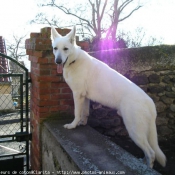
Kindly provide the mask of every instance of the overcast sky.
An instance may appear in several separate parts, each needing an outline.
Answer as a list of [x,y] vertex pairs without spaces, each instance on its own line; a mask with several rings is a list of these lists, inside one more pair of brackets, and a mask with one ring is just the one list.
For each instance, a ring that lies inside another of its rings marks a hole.
[[[128,31],[134,31],[135,28],[139,27],[143,27],[149,35],[154,36],[158,38],[162,37],[165,44],[175,44],[175,0],[146,0],[147,2],[143,7],[136,12],[129,18],[121,23],[120,24],[120,28],[125,29]],[[0,15],[0,35],[5,37],[5,39],[9,39],[13,34],[22,35],[28,33],[28,37],[30,32],[38,32],[42,26],[38,25],[29,25],[29,21],[33,19],[40,10],[37,6],[38,0],[1,0],[0,8],[1,6]],[[56,13],[56,10],[50,10],[50,14]],[[74,0],[77,1],[79,0]]]

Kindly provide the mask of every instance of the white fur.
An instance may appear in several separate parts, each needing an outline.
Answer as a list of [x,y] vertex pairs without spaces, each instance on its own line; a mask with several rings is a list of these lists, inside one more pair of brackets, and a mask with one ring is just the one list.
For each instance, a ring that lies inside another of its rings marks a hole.
[[[114,70],[104,63],[92,57],[78,47],[75,43],[75,28],[67,35],[63,37],[57,33],[57,31],[52,27],[53,47],[58,49],[54,50],[55,60],[62,59],[60,64],[64,64],[63,75],[65,80],[71,89],[73,93],[74,102],[75,108],[75,117],[72,123],[64,125],[65,128],[70,129],[74,128],[81,124],[85,125],[87,122],[87,118],[89,114],[89,99],[100,103],[103,105],[116,109],[122,117],[129,134],[132,139],[143,151],[145,155],[148,166],[153,167],[155,157],[162,166],[166,166],[166,158],[165,156],[158,146],[157,133],[155,121],[157,116],[155,105],[150,97],[141,89],[129,80]],[[67,48],[66,50],[63,48]]]

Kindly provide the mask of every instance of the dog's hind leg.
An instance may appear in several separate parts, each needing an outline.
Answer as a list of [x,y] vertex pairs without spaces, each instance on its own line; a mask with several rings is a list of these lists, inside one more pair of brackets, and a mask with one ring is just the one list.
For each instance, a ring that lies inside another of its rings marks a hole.
[[146,99],[143,104],[142,100],[141,102],[140,102],[136,100],[134,101],[129,101],[129,99],[126,100],[128,101],[123,101],[123,104],[121,104],[120,109],[121,114],[125,125],[129,134],[129,135],[136,145],[141,148],[145,155],[146,161],[148,166],[152,168],[155,160],[155,151],[154,151],[149,143],[148,137],[149,135],[151,122],[154,122],[150,119],[152,118],[148,107]]
[[155,158],[155,153],[154,151],[149,144],[147,139],[146,132],[144,130],[140,129],[137,129],[141,127],[137,126],[139,127],[135,126],[134,131],[132,129],[128,129],[127,127],[127,129],[131,138],[135,143],[135,144],[141,148],[145,155],[146,161],[148,166],[152,168],[154,164]]
[[88,118],[89,114],[89,99],[85,98],[83,106],[82,114],[81,115],[81,119],[79,123],[77,124],[80,125],[86,125],[87,123]]
[[156,159],[164,168],[166,165],[166,157],[160,148],[158,144],[157,133],[156,127],[155,120],[153,120],[150,125],[150,128],[148,138],[149,143],[152,148],[155,152]]
[[155,158],[155,153],[153,149],[151,148],[147,140],[148,139],[145,139],[141,141],[140,140],[138,141],[135,140],[135,142],[143,151],[144,152],[147,164],[150,168],[152,168],[154,164]]
[[73,93],[74,100],[74,104],[75,108],[74,113],[75,117],[72,123],[64,125],[65,128],[70,129],[76,128],[76,127],[80,121],[81,120],[81,116],[83,109],[85,98],[85,97],[78,93]]

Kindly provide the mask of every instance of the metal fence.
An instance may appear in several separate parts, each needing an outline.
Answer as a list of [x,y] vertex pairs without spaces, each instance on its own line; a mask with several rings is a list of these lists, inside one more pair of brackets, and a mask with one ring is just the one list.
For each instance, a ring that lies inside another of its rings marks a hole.
[[28,74],[28,69],[23,65],[12,58],[0,53],[0,59],[8,60],[10,69],[6,72],[2,71],[0,73],[0,171],[16,171],[29,170],[30,165],[29,160],[29,147],[31,135],[29,129],[29,103],[30,95],[29,91]]

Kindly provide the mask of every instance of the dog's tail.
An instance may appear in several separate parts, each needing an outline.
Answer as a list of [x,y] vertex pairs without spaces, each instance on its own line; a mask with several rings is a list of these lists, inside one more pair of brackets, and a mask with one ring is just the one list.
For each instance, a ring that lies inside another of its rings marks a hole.
[[149,136],[148,140],[149,138],[149,143],[153,150],[154,150],[156,159],[164,168],[166,165],[166,157],[160,148],[158,144],[157,133],[155,121],[151,122]]

